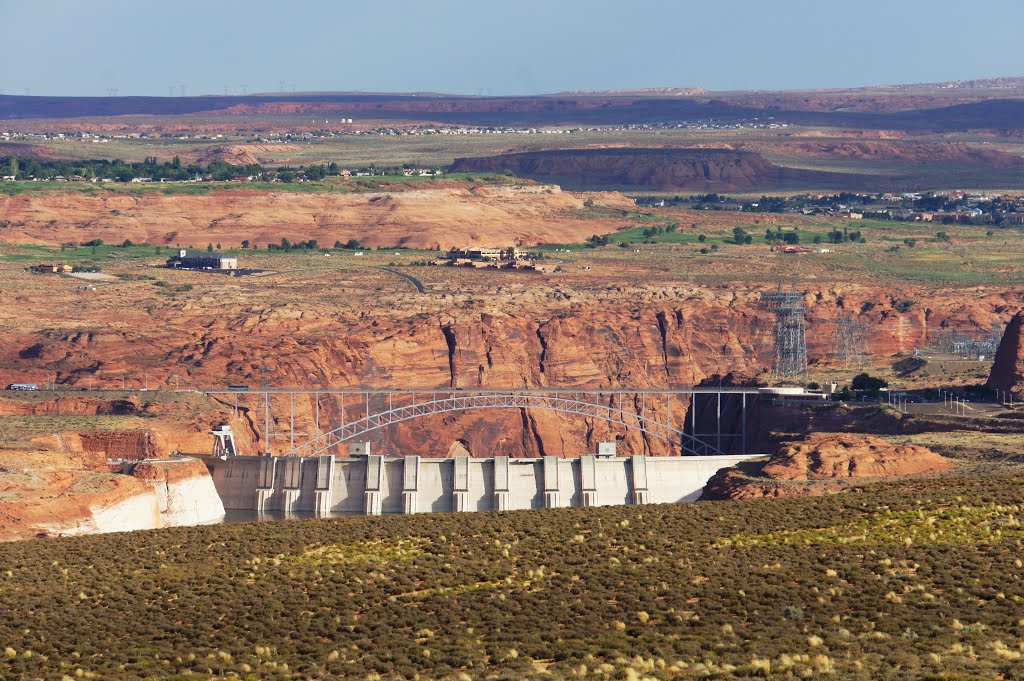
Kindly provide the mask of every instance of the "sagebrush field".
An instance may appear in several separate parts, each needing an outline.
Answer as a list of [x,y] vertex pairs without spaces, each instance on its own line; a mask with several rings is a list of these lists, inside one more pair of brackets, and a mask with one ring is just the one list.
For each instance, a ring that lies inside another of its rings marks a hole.
[[662,506],[221,525],[0,546],[0,641],[6,678],[319,678],[437,679],[830,677],[835,678],[1018,678],[1024,653],[1021,506],[1024,478],[1013,472],[996,477],[950,477],[866,486],[829,497]]

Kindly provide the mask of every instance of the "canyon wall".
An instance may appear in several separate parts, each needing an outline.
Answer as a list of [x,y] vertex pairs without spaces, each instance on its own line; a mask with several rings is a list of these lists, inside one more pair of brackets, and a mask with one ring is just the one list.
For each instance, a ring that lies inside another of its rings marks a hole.
[[224,509],[205,464],[193,458],[135,463],[128,474],[112,473],[109,468],[91,460],[83,460],[79,454],[56,450],[33,452],[6,450],[0,453],[0,541],[39,537],[72,536],[84,534],[130,531],[215,522],[224,517]]
[[11,517],[6,518],[0,530],[0,541],[34,536],[73,536],[87,534],[154,529],[162,526],[160,511],[154,490],[129,477],[117,476],[107,481],[90,481],[95,487],[88,493],[72,487],[53,499],[42,499],[37,503],[28,502]]
[[[407,296],[384,311],[323,311],[299,298],[275,309],[249,305],[219,309],[213,299],[199,324],[190,319],[196,304],[183,300],[143,309],[123,308],[117,320],[90,331],[49,325],[11,329],[0,352],[0,382],[45,381],[56,374],[65,385],[120,387],[123,375],[148,372],[151,384],[206,386],[242,385],[362,387],[450,388],[688,387],[732,373],[736,380],[764,375],[770,368],[773,321],[759,300],[763,287],[673,287],[581,292],[559,290],[525,295],[508,304],[455,302]],[[925,346],[946,325],[984,330],[1013,313],[1014,295],[983,289],[946,292],[939,289],[903,287],[899,296],[869,285],[815,287],[804,293],[811,362],[831,361],[837,315],[850,310],[864,324],[869,352],[883,357]],[[395,425],[373,439],[381,453],[443,456],[454,446],[477,456],[575,456],[592,451],[596,442],[619,436],[622,455],[671,453],[671,446],[632,430],[623,432],[601,421],[533,409],[437,415]],[[213,410],[207,402],[172,416],[189,426],[159,431],[166,451],[209,452],[208,427],[229,419],[247,452],[265,452],[266,443],[259,438],[265,412],[252,398],[240,400],[237,420],[231,396],[223,396]],[[295,397],[296,431],[314,431],[315,397]],[[288,433],[291,407],[287,396],[272,399],[273,432]],[[649,413],[682,422],[688,405],[678,401],[669,406],[658,401],[644,405]],[[340,421],[340,403],[323,399],[320,410],[322,429]],[[270,442],[272,453],[286,452],[291,442],[285,435]]]
[[142,462],[133,466],[131,476],[149,485],[154,492],[163,527],[186,526],[216,522],[224,517],[224,507],[206,467],[201,461],[194,459],[183,459],[170,461]]

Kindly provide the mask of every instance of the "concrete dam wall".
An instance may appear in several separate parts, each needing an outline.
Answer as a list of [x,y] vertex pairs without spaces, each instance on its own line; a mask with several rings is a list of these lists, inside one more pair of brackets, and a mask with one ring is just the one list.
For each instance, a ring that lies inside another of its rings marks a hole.
[[323,516],[334,514],[364,514],[507,510],[696,501],[709,478],[720,469],[758,456],[740,455],[669,457],[620,457],[584,456],[572,460],[550,456],[537,459],[499,457],[484,459],[466,457],[442,458],[365,456],[348,458],[329,456],[302,458],[228,456],[205,459],[226,510],[305,512]]

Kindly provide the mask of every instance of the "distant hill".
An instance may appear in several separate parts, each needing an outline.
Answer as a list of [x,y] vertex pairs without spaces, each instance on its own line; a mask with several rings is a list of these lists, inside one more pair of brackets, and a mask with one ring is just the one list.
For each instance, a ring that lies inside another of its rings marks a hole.
[[806,187],[826,189],[836,187],[875,188],[890,181],[875,176],[825,172],[781,167],[768,162],[757,153],[720,149],[608,148],[602,149],[557,150],[510,154],[487,157],[457,159],[451,167],[452,172],[512,172],[520,176],[558,184],[571,189],[609,189],[707,192],[758,190]]
[[680,90],[608,93],[581,93],[520,97],[472,97],[449,95],[322,93],[295,93],[243,96],[158,97],[46,97],[0,96],[0,120],[106,117],[133,115],[173,116],[192,115],[247,117],[326,115],[376,121],[398,120],[486,126],[594,125],[652,124],[713,121],[723,123],[755,120],[825,127],[946,132],[971,129],[1024,130],[1024,99],[1007,97],[993,98],[963,90],[959,94],[927,93],[830,91],[738,93],[715,95],[684,95]]

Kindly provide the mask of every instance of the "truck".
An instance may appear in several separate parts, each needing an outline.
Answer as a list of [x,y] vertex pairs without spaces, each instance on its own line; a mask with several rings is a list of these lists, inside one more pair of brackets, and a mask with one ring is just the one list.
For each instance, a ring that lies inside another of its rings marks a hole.
[[37,384],[17,383],[14,383],[7,385],[6,390],[25,391],[35,391],[39,390],[39,386]]

